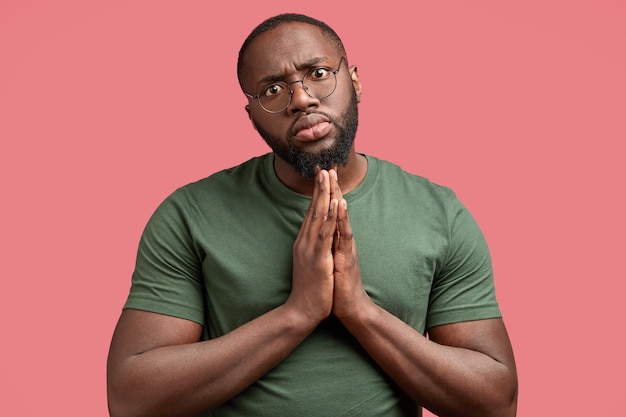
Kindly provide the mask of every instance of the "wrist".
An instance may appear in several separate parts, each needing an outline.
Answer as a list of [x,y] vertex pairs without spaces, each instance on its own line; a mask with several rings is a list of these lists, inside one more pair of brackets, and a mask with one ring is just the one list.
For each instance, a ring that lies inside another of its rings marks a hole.
[[336,302],[333,312],[336,317],[343,323],[346,328],[358,326],[368,326],[374,318],[377,313],[379,308],[363,290],[362,294],[358,297],[351,298],[353,301],[346,305],[340,308]]
[[286,303],[279,307],[280,313],[288,327],[289,332],[301,333],[307,335],[309,334],[318,326],[322,319],[310,315],[300,308],[295,303],[291,303],[288,299]]

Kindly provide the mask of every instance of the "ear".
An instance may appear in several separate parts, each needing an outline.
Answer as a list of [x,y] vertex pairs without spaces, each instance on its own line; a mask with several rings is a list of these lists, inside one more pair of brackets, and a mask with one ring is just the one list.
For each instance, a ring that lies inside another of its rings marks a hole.
[[362,89],[362,85],[359,78],[356,66],[350,66],[349,71],[353,85],[355,90],[357,102],[360,102],[361,100]]
[[257,130],[258,130],[255,123],[250,110],[250,106],[246,104],[245,109],[252,124],[254,129]]

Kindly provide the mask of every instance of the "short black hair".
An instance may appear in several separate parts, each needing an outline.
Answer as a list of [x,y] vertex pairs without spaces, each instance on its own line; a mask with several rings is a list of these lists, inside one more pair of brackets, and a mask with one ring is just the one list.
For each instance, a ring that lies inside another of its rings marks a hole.
[[237,76],[241,87],[243,88],[241,80],[244,67],[243,58],[249,46],[259,35],[289,23],[298,22],[310,24],[321,29],[322,33],[335,43],[337,50],[347,59],[343,43],[335,31],[325,23],[319,20],[302,14],[292,13],[284,13],[268,18],[253,29],[243,43],[238,54],[237,69]]

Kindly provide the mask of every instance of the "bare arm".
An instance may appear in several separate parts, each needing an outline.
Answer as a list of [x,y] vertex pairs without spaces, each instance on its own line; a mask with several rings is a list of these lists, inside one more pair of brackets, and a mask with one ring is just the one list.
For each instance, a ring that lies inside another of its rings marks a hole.
[[500,319],[494,319],[466,322],[440,326],[431,329],[429,340],[389,313],[376,306],[362,316],[344,320],[345,324],[374,359],[399,386],[419,404],[441,417],[464,416],[496,416],[501,417],[514,416],[516,411],[517,379],[513,355],[505,328]]
[[[338,227],[334,245],[335,281],[333,312],[366,350],[369,354],[402,389],[418,403],[440,416],[451,417],[458,416],[507,417],[516,415],[517,387],[517,377],[512,348],[502,319],[493,319],[458,323],[435,327],[429,330],[431,341],[399,319],[372,302],[362,286],[357,253],[348,216],[348,209],[345,200],[340,200],[338,216]],[[340,198],[338,184],[331,182],[334,195]]]
[[216,406],[232,398],[279,363],[316,328],[319,322],[328,316],[332,310],[333,274],[332,241],[336,226],[337,204],[331,200],[328,172],[324,171],[318,178],[310,206],[294,245],[292,291],[286,303],[219,338],[200,342],[202,328],[199,324],[186,320],[138,310],[124,310],[113,336],[107,367],[107,382],[110,416],[180,416],[193,415]]
[[200,342],[201,326],[196,323],[172,317],[136,310],[127,310],[123,312],[113,337],[107,368],[110,416],[144,416],[193,415],[217,405],[233,397],[285,358],[314,328],[309,320],[302,320],[299,314],[284,307],[279,307],[225,335],[216,339]]

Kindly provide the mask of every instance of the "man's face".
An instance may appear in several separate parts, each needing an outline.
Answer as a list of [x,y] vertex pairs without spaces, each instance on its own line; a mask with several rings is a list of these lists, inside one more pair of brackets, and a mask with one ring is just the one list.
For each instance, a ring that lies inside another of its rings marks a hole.
[[[293,91],[290,104],[284,111],[272,114],[262,109],[257,100],[251,100],[246,109],[256,129],[278,158],[286,162],[305,178],[313,178],[318,167],[325,169],[345,165],[352,151],[358,123],[357,103],[360,97],[360,85],[355,69],[350,69],[343,61],[337,74],[337,86],[332,95],[320,100],[309,96],[302,88],[302,83],[294,83],[290,87]],[[342,56],[332,41],[324,36],[318,27],[304,23],[289,23],[261,35],[252,42],[244,57],[245,70],[242,76],[242,83],[246,92],[256,95],[269,79],[290,83],[302,79],[311,68],[322,67],[335,69],[339,66]]]

